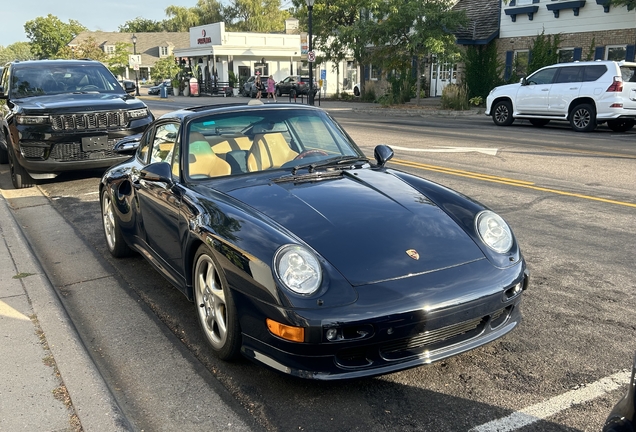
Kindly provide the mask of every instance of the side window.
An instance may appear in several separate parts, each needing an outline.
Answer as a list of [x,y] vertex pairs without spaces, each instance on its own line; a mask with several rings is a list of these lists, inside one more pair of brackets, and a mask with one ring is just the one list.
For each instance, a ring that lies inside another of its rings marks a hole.
[[591,66],[586,66],[584,72],[583,81],[588,82],[596,81],[598,79],[607,71],[607,67],[604,65],[589,65]]
[[530,76],[527,80],[528,84],[536,84],[540,85],[545,84],[552,84],[554,76],[558,68],[548,68],[550,69],[545,69],[537,72]]
[[150,152],[150,137],[153,131],[149,130],[142,136],[139,146],[137,150],[137,157],[140,161],[144,163],[148,163],[148,156]]
[[152,151],[150,163],[169,161],[168,156],[172,154],[175,141],[177,137],[178,125],[175,123],[165,123],[167,124],[162,124],[156,127],[152,147]]
[[554,82],[557,83],[570,83],[581,82],[582,80],[583,67],[577,66],[571,67],[563,67],[559,68],[559,72]]

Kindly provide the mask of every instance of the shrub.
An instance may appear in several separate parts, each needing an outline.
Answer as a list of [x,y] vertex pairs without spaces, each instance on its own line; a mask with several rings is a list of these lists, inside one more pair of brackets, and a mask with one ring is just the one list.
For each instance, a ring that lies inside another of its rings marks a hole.
[[441,105],[442,109],[463,110],[468,110],[470,107],[468,97],[468,91],[466,86],[454,84],[448,84],[443,90],[441,98]]

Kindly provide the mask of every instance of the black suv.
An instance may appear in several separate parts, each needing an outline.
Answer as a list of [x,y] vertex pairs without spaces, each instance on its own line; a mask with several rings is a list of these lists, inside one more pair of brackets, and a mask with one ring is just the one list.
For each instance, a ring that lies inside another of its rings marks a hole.
[[57,173],[65,171],[108,167],[129,157],[114,152],[113,148],[117,141],[127,136],[142,132],[154,118],[143,102],[126,93],[112,73],[101,62],[88,60],[40,60],[36,61],[15,61],[6,65],[0,77],[0,163],[9,163],[12,181],[15,188],[32,187],[37,179],[54,178]]

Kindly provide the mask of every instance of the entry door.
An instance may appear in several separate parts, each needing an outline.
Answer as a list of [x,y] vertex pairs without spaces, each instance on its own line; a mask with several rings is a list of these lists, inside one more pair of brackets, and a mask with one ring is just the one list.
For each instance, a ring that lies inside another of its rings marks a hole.
[[430,96],[441,96],[444,88],[449,84],[456,83],[456,65],[449,62],[436,62],[431,64],[431,73],[429,89]]

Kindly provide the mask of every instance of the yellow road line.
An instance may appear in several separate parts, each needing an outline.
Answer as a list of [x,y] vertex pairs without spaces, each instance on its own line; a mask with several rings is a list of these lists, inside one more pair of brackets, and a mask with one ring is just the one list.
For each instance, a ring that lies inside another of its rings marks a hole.
[[537,186],[532,182],[518,180],[466,171],[408,161],[402,160],[391,160],[391,162],[399,165],[427,170],[447,174],[502,184],[530,189],[538,191],[552,193],[560,195],[573,197],[612,204],[636,208],[636,204],[576,193],[569,192],[565,191]]

